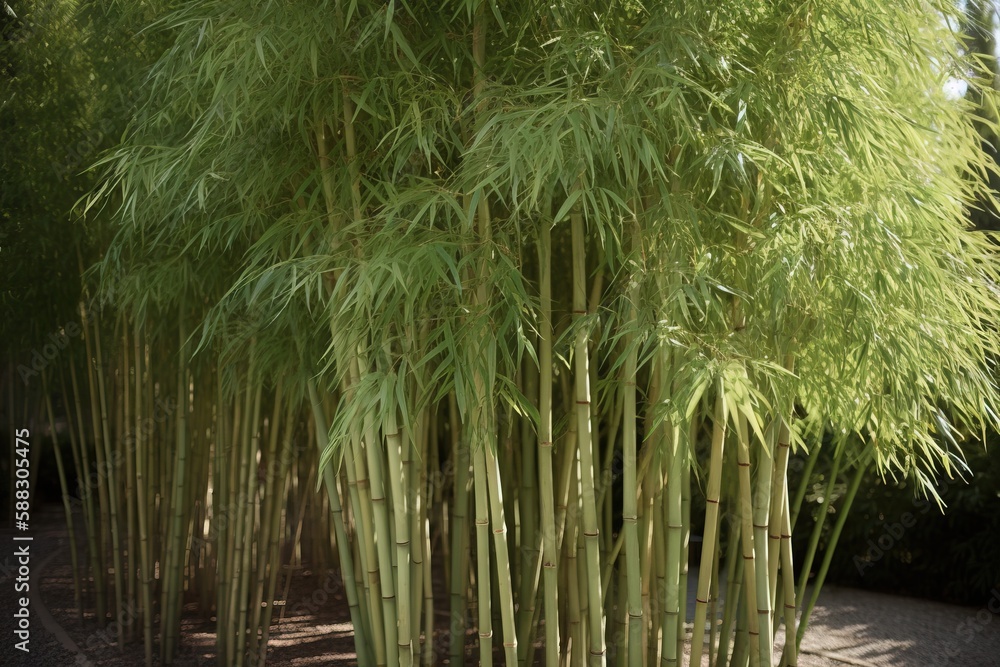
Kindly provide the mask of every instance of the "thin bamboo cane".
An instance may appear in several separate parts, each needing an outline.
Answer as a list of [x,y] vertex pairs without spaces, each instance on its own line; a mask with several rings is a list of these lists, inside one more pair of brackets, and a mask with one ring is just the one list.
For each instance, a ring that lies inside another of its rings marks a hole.
[[[112,546],[112,560],[114,569],[115,595],[115,619],[122,618],[123,603],[124,595],[122,553],[118,513],[118,467],[112,463],[118,459],[112,456],[112,442],[110,432],[108,403],[99,322],[93,321],[94,347],[97,362],[95,365],[100,408],[103,450],[106,463],[106,481],[109,509],[109,522]],[[115,622],[116,639],[120,651],[125,649],[122,624]]]
[[81,585],[79,573],[78,556],[75,527],[70,499],[70,494],[64,465],[57,435],[56,422],[50,392],[48,386],[48,372],[44,368],[41,374],[42,382],[42,390],[51,436],[52,444],[56,462],[58,479],[60,486],[70,549],[71,564],[73,576],[73,582],[74,602],[77,609],[82,609]]
[[[622,384],[623,408],[623,524],[622,533],[624,537],[626,558],[625,570],[628,607],[628,628],[627,663],[630,667],[640,667],[642,660],[641,649],[641,638],[643,623],[643,610],[641,594],[639,541],[637,530],[637,474],[636,463],[637,445],[636,428],[637,412],[636,401],[637,343],[633,329],[637,323],[636,288],[634,279],[628,295],[629,311],[628,322],[630,327],[625,334],[625,360]],[[637,226],[633,221],[631,239],[632,252],[635,256],[638,247]]]
[[[106,482],[106,466],[103,448],[101,444],[101,431],[92,347],[92,338],[84,305],[80,302],[81,324],[85,344],[88,390],[90,401],[91,422],[94,446],[94,457],[96,469],[93,475],[88,476],[88,495],[91,491],[93,486],[97,486],[100,523],[94,522],[97,527],[97,547],[93,566],[96,595],[96,615],[98,624],[103,625],[106,620],[107,599],[105,557],[106,536],[110,526],[108,493]],[[71,366],[71,377],[76,391],[75,367]],[[81,450],[86,454],[86,446]]]
[[864,459],[858,463],[855,473],[849,486],[835,524],[829,538],[822,563],[818,572],[808,601],[803,608],[796,636],[796,648],[800,647],[802,639],[807,628],[811,612],[818,598],[834,555],[839,538],[860,485],[870,464],[870,457],[866,455]]
[[[353,559],[349,544],[339,496],[331,468],[323,470],[324,484],[331,504],[337,541],[338,553],[355,636],[355,650],[361,665],[373,664],[367,637],[366,624],[362,619],[356,581],[351,576],[354,570]],[[325,435],[328,431],[325,414],[314,381],[310,378],[306,383],[315,425],[317,444],[321,452],[325,447],[326,439]]]
[[[77,491],[82,491],[84,487],[83,477],[86,473],[82,463],[81,452],[82,445],[77,436],[76,425],[72,416],[72,412],[68,404],[69,394],[66,387],[65,374],[61,364],[58,368],[60,383],[60,389],[64,404],[64,414],[67,424],[67,431],[70,439],[70,443],[73,460]],[[86,498],[76,499],[71,494],[71,500],[80,506],[88,549],[91,541],[91,532],[93,528],[88,515]],[[85,576],[81,582],[81,604],[77,606],[78,619],[82,623],[84,619],[84,609],[82,600],[87,594],[86,580],[90,578]]]
[[836,448],[833,461],[817,520],[811,535],[806,554],[803,561],[796,593],[796,599],[800,601],[805,600],[805,591],[811,572],[812,565],[822,533],[823,527],[828,514],[833,492],[839,473],[844,452],[846,448],[842,442]]
[[785,642],[781,662],[782,667],[797,667],[798,642],[791,639],[798,636],[796,628],[796,619],[797,607],[794,583],[793,554],[792,556],[790,510],[788,502],[787,478],[784,494],[785,501],[782,516],[781,555],[781,568],[783,580],[783,594],[784,598],[783,613],[785,621]]
[[413,644],[411,636],[411,601],[410,528],[407,518],[407,513],[410,509],[407,502],[405,470],[401,460],[402,439],[397,422],[395,404],[383,407],[383,428],[385,433],[389,467],[388,474],[393,502],[393,512],[395,523],[395,544],[397,563],[397,596],[396,613],[398,654],[400,667],[410,667],[413,662]]
[[577,441],[580,457],[581,499],[583,512],[581,529],[586,549],[586,568],[588,585],[589,663],[592,667],[605,665],[606,655],[600,563],[600,542],[594,480],[594,445],[592,437],[592,420],[588,339],[588,333],[582,323],[587,316],[586,285],[586,255],[582,213],[575,211],[571,213],[573,259],[573,313],[578,327],[574,351],[576,415],[578,436]]
[[[742,568],[737,567],[738,556],[740,549],[740,522],[731,520],[727,540],[727,551],[725,568],[726,576],[725,599],[722,622],[719,631],[719,641],[716,658],[714,664],[720,667],[725,667],[729,661],[731,637],[734,621],[738,606],[742,584]],[[720,536],[717,532],[717,546],[720,541]],[[721,589],[721,582],[716,588]],[[712,624],[716,623],[713,617]]]
[[476,508],[475,521],[477,552],[477,566],[476,575],[478,586],[478,630],[480,654],[480,665],[492,665],[492,633],[489,538],[489,502],[486,478],[485,450],[481,447],[472,453],[474,480],[475,504]]
[[[744,569],[744,589],[746,597],[746,620],[749,639],[754,644],[748,647],[751,667],[771,667],[770,639],[763,647],[758,637],[763,636],[770,637],[770,621],[767,609],[761,609],[757,593],[757,573],[755,553],[755,537],[749,451],[749,428],[745,415],[740,414],[737,420],[737,457],[739,488],[739,503],[741,522],[741,540]],[[762,624],[766,632],[759,632]]]
[[259,524],[257,558],[255,572],[254,592],[251,597],[249,649],[252,654],[260,654],[258,641],[262,613],[271,603],[263,597],[267,578],[267,559],[271,537],[271,532],[275,530],[274,521],[275,513],[273,507],[277,504],[280,494],[275,494],[275,485],[282,482],[276,478],[275,462],[278,456],[279,432],[283,429],[287,430],[287,423],[281,417],[291,409],[282,410],[284,401],[284,382],[279,378],[276,384],[273,398],[271,419],[268,423],[268,441],[266,454],[262,452],[262,462],[266,464],[266,472],[262,497],[261,519]]
[[690,665],[694,667],[700,666],[702,658],[707,608],[711,577],[711,567],[713,555],[705,546],[714,544],[718,521],[723,449],[726,430],[727,408],[725,396],[720,383],[714,411],[712,445],[710,458],[706,502],[705,533],[701,558],[692,642]]
[[[128,432],[132,429],[132,402],[130,398],[131,389],[129,386],[130,372],[138,373],[138,359],[133,360],[130,368],[128,333],[129,329],[127,318],[123,317],[122,336],[122,376],[123,380],[122,397],[124,428],[126,435],[123,443],[126,465],[125,486],[127,554],[128,561],[127,580],[127,597],[129,609],[135,609],[138,596],[136,589],[138,576],[137,521],[137,513],[135,484],[136,474],[136,456],[139,435],[137,431]],[[136,624],[128,623],[129,639],[134,638]],[[135,411],[140,407],[136,403]]]
[[[293,403],[289,400],[284,421],[285,427],[282,440],[279,469],[276,474],[277,488],[273,493],[280,500],[271,504],[272,513],[270,520],[272,525],[267,552],[268,571],[266,592],[264,598],[265,606],[261,623],[261,638],[258,649],[259,653],[257,663],[261,665],[266,664],[267,649],[274,606],[277,581],[280,570],[279,548],[282,535],[281,526],[285,493],[292,456],[292,439],[295,428],[292,420],[294,413]],[[366,655],[358,650],[359,665],[372,664],[370,659],[365,663]],[[363,624],[354,623],[355,631],[363,631]],[[355,617],[352,612],[352,622]]]
[[514,603],[506,536],[507,531],[504,511],[500,476],[496,456],[487,448],[484,452],[485,456],[487,485],[489,493],[495,551],[497,560],[497,580],[499,587],[499,597],[503,637],[503,644],[506,666],[513,667],[517,664],[517,640],[514,615]]
[[134,318],[133,338],[135,366],[135,398],[136,494],[137,520],[139,536],[139,559],[145,663],[146,667],[152,667],[153,653],[153,640],[152,623],[153,619],[151,558],[148,531],[148,505],[151,505],[147,496],[144,454],[148,441],[145,437],[143,425],[143,375],[142,332],[138,318]]
[[[544,218],[540,225],[538,248],[540,305],[539,310],[539,403],[538,458],[541,538],[541,566],[544,592],[545,636],[545,664],[549,667],[555,667],[558,663],[560,646],[558,592],[558,561],[555,501],[554,496],[552,406],[553,361],[552,356],[551,267],[551,223]],[[545,211],[550,208],[551,202],[546,200]]]
[[683,633],[683,623],[681,603],[681,565],[683,545],[682,490],[683,479],[682,468],[687,468],[686,440],[681,438],[680,427],[668,424],[670,435],[669,444],[671,448],[668,471],[669,476],[666,487],[667,523],[667,538],[666,553],[667,559],[666,602],[664,631],[664,664],[670,667],[678,666],[681,654],[679,640]]
[[182,529],[184,510],[184,493],[187,470],[187,422],[188,410],[186,332],[184,306],[182,302],[178,315],[179,360],[177,374],[177,404],[175,430],[176,445],[172,472],[173,484],[170,496],[169,509],[170,520],[167,546],[166,565],[161,573],[164,579],[162,588],[164,601],[161,606],[161,632],[163,639],[161,646],[161,658],[165,664],[172,664],[179,633],[180,615],[180,598],[183,593],[180,578],[182,565],[181,558],[184,536]]
[[[363,445],[369,479],[369,487],[374,517],[374,531],[369,537],[379,536],[377,543],[369,545],[377,557],[377,565],[379,585],[381,592],[382,618],[385,635],[386,659],[388,664],[398,664],[397,605],[397,597],[393,574],[392,556],[390,545],[392,538],[389,521],[381,454],[378,450],[376,431],[372,415],[365,417],[365,437]],[[357,374],[357,363],[352,362]]]
[[467,522],[468,505],[469,451],[467,440],[461,437],[458,412],[455,397],[452,392],[449,396],[449,408],[450,430],[456,463],[455,470],[453,513],[451,522],[452,558],[450,585],[451,610],[450,635],[450,664],[462,665],[464,661],[464,653],[466,618],[466,592],[468,584],[467,572],[469,533]]

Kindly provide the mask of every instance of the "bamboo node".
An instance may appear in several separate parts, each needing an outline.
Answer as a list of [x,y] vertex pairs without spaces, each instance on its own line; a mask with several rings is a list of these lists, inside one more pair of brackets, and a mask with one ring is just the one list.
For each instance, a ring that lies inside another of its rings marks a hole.
[[704,604],[708,604],[708,600],[704,600],[696,597],[696,602]]
[[743,555],[744,560],[752,560],[754,559],[754,555],[752,554],[748,555]]
[[589,405],[592,403],[588,400],[589,401],[584,401],[578,400],[576,402],[577,405]]
[[764,529],[768,528],[768,524],[758,524],[754,523],[752,527],[759,529]]
[[493,635],[492,631],[485,633],[480,632],[478,635],[480,639],[491,639]]
[[738,465],[741,467],[750,467],[751,464],[748,462],[738,462]]
[[598,537],[599,535],[599,531],[589,532],[584,531],[583,533],[584,537]]
[[719,500],[717,499],[706,499],[707,504],[708,503],[715,504],[719,504]]

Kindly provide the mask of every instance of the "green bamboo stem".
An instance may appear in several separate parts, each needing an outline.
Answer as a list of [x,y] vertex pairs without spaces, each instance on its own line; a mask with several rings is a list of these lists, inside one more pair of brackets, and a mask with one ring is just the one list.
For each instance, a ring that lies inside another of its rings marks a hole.
[[[731,521],[727,537],[725,570],[726,574],[725,600],[721,625],[719,629],[719,641],[714,665],[721,667],[728,666],[731,637],[742,586],[742,575],[743,569],[736,567],[741,544],[739,536],[741,531],[739,521]],[[717,545],[721,536],[717,535]],[[716,619],[711,618],[713,625]],[[720,583],[716,588],[722,588]]]
[[461,435],[458,412],[454,394],[450,393],[448,398],[451,439],[456,463],[453,490],[454,495],[450,530],[452,560],[449,585],[450,593],[451,622],[449,627],[450,635],[450,665],[460,665],[464,664],[464,654],[466,619],[466,594],[468,583],[467,573],[469,544],[469,528],[467,524],[470,455],[467,441]]
[[[629,307],[628,322],[630,326],[625,333],[625,360],[622,384],[623,408],[623,523],[624,548],[626,556],[625,573],[627,596],[628,639],[626,656],[629,667],[640,667],[642,662],[641,641],[643,622],[643,608],[641,594],[639,541],[638,537],[637,480],[636,458],[637,450],[636,421],[638,416],[636,403],[637,343],[634,331],[638,318],[636,305],[637,289],[631,286],[628,299]],[[639,242],[634,222],[631,241],[633,255],[635,255]]]
[[[105,470],[108,501],[109,505],[109,522],[112,545],[112,560],[114,569],[115,607],[115,618],[121,618],[124,595],[122,553],[118,513],[119,502],[118,495],[117,466],[110,464],[117,459],[112,456],[112,442],[110,432],[108,402],[99,323],[94,320],[93,327],[97,382],[99,399],[104,459],[107,463]],[[115,622],[116,640],[120,651],[125,649],[122,624]]]
[[[750,475],[749,440],[749,427],[745,416],[741,414],[737,420],[737,457],[739,488],[739,501],[741,524],[741,541],[744,570],[744,586],[746,606],[746,621],[749,640],[753,645],[748,646],[751,667],[770,667],[771,661],[770,652],[765,652],[765,646],[761,646],[758,636],[766,636],[770,642],[770,623],[768,609],[760,609],[760,601],[757,594],[758,586],[755,550],[755,533],[752,491]],[[761,623],[767,631],[760,633]],[[768,590],[765,581],[764,592]]]
[[[86,354],[88,392],[90,399],[91,424],[93,433],[95,469],[93,477],[97,487],[100,522],[97,526],[97,548],[93,564],[96,598],[96,617],[99,625],[103,625],[106,621],[107,598],[105,556],[106,535],[110,529],[109,501],[106,480],[106,466],[100,426],[100,410],[98,406],[98,396],[95,377],[92,338],[84,305],[80,303],[81,320]],[[76,386],[75,369],[71,365],[71,378]],[[87,494],[92,494],[90,479],[88,474]],[[85,445],[81,451],[86,452]]]
[[[276,588],[280,569],[279,549],[281,537],[282,509],[285,504],[288,474],[292,457],[292,439],[295,429],[292,420],[295,413],[291,402],[289,400],[284,420],[285,426],[281,447],[279,467],[276,476],[276,486],[272,491],[278,500],[272,503],[269,521],[271,525],[270,537],[266,552],[268,567],[266,591],[263,598],[265,605],[261,622],[261,637],[258,648],[258,664],[265,665],[271,620],[273,615]],[[352,622],[356,632],[362,632],[362,646],[358,647],[359,641],[355,642],[359,665],[372,665],[371,659],[360,648],[365,647],[363,642],[364,624],[355,621],[355,612],[352,608]],[[349,577],[344,577],[350,604],[350,592],[351,584],[346,581]]]
[[678,426],[667,426],[671,435],[668,442],[671,448],[666,489],[666,516],[667,524],[666,605],[663,631],[664,635],[663,663],[669,667],[674,667],[679,664],[681,654],[679,640],[683,632],[683,623],[681,603],[681,561],[684,547],[683,540],[682,495],[683,476],[682,469],[687,467],[686,442],[682,437]]
[[[383,626],[385,630],[386,658],[388,664],[398,664],[399,658],[398,650],[397,603],[396,587],[393,578],[392,552],[390,547],[392,536],[386,499],[382,457],[379,449],[372,416],[368,415],[365,419],[365,438],[364,447],[366,458],[372,507],[374,511],[374,536],[379,537],[374,549],[377,556],[377,565],[381,597]],[[357,359],[352,362],[352,376],[360,377]]]
[[497,577],[503,637],[503,644],[506,666],[513,667],[517,664],[517,637],[515,629],[513,594],[506,535],[507,531],[504,511],[499,468],[496,457],[490,449],[484,450],[486,467],[486,478],[489,494],[494,540],[494,547],[497,563]]
[[588,635],[590,640],[589,655],[589,664],[594,667],[605,665],[606,657],[600,563],[600,538],[597,515],[594,476],[594,445],[592,437],[592,420],[588,340],[590,336],[582,323],[587,316],[586,285],[586,255],[582,213],[574,211],[571,215],[573,258],[573,307],[577,330],[574,353],[577,442],[580,455],[581,497],[583,512],[581,529],[586,549],[586,567],[588,586]]
[[[129,384],[130,372],[138,373],[138,359],[134,360],[130,369],[128,333],[128,318],[122,317],[122,373],[123,383],[121,395],[123,408],[121,414],[124,424],[123,428],[125,435],[123,442],[126,464],[125,487],[127,551],[128,564],[127,575],[127,598],[129,606],[134,609],[138,597],[136,593],[138,557],[137,538],[137,515],[135,483],[136,475],[136,456],[139,434],[137,430],[129,433],[133,427],[131,393]],[[129,639],[133,638],[136,627],[134,623],[127,624]],[[137,403],[134,410],[138,410]]]
[[726,431],[727,407],[723,389],[720,385],[714,408],[712,446],[709,463],[708,483],[706,497],[705,531],[700,565],[690,663],[694,667],[700,666],[702,658],[708,598],[710,593],[711,571],[713,555],[711,547],[706,550],[705,546],[714,545],[718,522],[723,450]]
[[272,413],[268,423],[267,450],[261,452],[261,460],[265,465],[264,487],[261,496],[261,504],[257,543],[256,564],[254,568],[254,577],[249,623],[249,651],[254,654],[259,654],[260,623],[263,612],[269,605],[269,601],[265,599],[265,590],[267,578],[267,557],[269,552],[270,536],[273,529],[273,507],[278,501],[280,494],[275,494],[275,484],[281,481],[276,479],[274,464],[278,456],[279,433],[286,427],[286,422],[282,421],[284,397],[284,383],[280,377],[276,383],[272,404]]
[[[331,505],[331,511],[333,515],[338,553],[355,636],[355,649],[360,665],[373,665],[367,638],[366,626],[361,613],[356,581],[351,575],[354,571],[352,555],[348,538],[341,505],[332,470],[328,467],[323,472],[324,486]],[[307,391],[316,431],[316,443],[320,453],[326,448],[328,428],[324,411],[314,381],[310,378],[307,382]]]
[[539,310],[539,403],[538,458],[541,536],[541,563],[545,620],[545,664],[549,667],[554,667],[558,664],[560,647],[558,591],[558,561],[553,464],[552,393],[553,381],[551,287],[551,223],[546,219],[541,221],[538,244],[540,305]]
[[[83,519],[88,552],[89,556],[93,559],[93,553],[96,548],[95,533],[96,527],[93,523],[93,507],[90,494],[86,491],[84,477],[86,473],[86,467],[83,463],[84,433],[82,424],[75,422],[69,405],[65,403],[64,407],[76,475],[77,490],[81,493],[81,514]],[[60,390],[65,402],[69,400],[63,368],[59,367]],[[82,419],[82,412],[78,395],[74,391],[74,398],[78,418]],[[82,605],[77,608],[78,620],[82,623],[84,619],[84,609]],[[86,582],[89,577],[85,577],[82,583],[82,594],[87,594]],[[72,359],[68,363],[73,366]],[[80,428],[79,435],[76,428]]]
[[389,467],[388,474],[393,502],[393,512],[395,523],[395,542],[398,586],[396,611],[398,655],[400,667],[410,667],[413,662],[413,644],[411,636],[411,600],[410,527],[408,521],[407,512],[412,510],[407,503],[405,470],[401,460],[403,443],[397,422],[395,405],[383,406],[383,428],[385,433]]
[[809,486],[813,471],[819,459],[820,451],[822,447],[822,438],[816,441],[814,448],[808,454],[805,466],[797,488],[796,495],[791,506],[791,522],[792,530],[797,525],[797,521],[804,498]]
[[814,582],[808,602],[804,605],[795,637],[796,649],[800,647],[803,636],[807,628],[811,612],[819,596],[833,557],[841,533],[858,490],[870,463],[870,457],[866,456],[858,464],[838,515],[838,517],[830,536],[819,571]]
[[229,572],[231,588],[228,603],[228,657],[232,664],[241,667],[245,660],[246,626],[246,609],[249,602],[248,580],[249,558],[253,536],[253,525],[248,507],[251,496],[251,487],[257,467],[251,464],[256,458],[260,430],[259,426],[263,387],[263,380],[257,371],[251,342],[251,368],[247,375],[248,397],[252,397],[244,424],[243,435],[237,453],[238,469],[234,488],[236,492],[228,506],[235,524],[234,546]]
[[810,538],[806,554],[804,558],[796,592],[796,599],[800,601],[805,599],[805,589],[809,579],[811,567],[816,554],[831,501],[833,492],[839,473],[845,447],[842,442],[837,448],[825,490],[818,517]]
[[783,614],[785,621],[785,642],[781,662],[782,667],[797,667],[798,642],[792,639],[798,636],[796,628],[797,600],[794,585],[793,553],[792,555],[790,511],[788,499],[787,479],[784,494],[785,502],[782,512],[781,559],[781,567],[783,582],[783,595],[784,599]]
[[486,478],[486,468],[485,451],[481,446],[472,453],[474,476],[475,505],[476,509],[475,524],[477,543],[478,622],[478,630],[480,653],[480,665],[492,665],[492,629],[489,539],[489,502]]
[[42,390],[51,436],[57,469],[57,473],[60,486],[70,549],[71,564],[73,576],[73,582],[74,602],[77,609],[82,609],[81,583],[80,581],[75,527],[70,500],[70,493],[57,435],[56,422],[48,384],[48,372],[44,369],[41,374],[42,382]]
[[145,666],[152,667],[153,653],[153,640],[152,623],[153,619],[152,596],[152,586],[153,576],[149,541],[148,508],[151,504],[146,490],[146,473],[144,463],[144,454],[147,443],[143,426],[143,376],[142,331],[137,317],[134,321],[133,339],[135,366],[135,443],[136,499],[139,546],[139,562],[140,592],[142,603],[142,612]]

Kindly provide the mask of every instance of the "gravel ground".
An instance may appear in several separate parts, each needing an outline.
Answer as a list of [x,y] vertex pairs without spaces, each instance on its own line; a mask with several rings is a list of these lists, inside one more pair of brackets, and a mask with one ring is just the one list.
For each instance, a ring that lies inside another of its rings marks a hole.
[[[992,611],[1000,608],[1000,592],[977,608],[959,607],[929,601],[826,586],[815,609],[798,664],[802,667],[1000,667],[1000,615]],[[15,544],[12,531],[0,531],[0,666],[87,667],[131,667],[143,664],[141,644],[131,644],[121,653],[91,619],[81,625],[74,609],[67,543],[60,508],[50,506],[34,513],[32,525],[31,560],[30,653],[17,650],[13,615],[21,593],[15,592],[16,576]],[[273,630],[268,666],[285,667],[312,665],[351,665],[355,663],[346,605],[336,594],[312,616],[290,616]],[[204,667],[215,665],[212,627],[191,610],[184,621],[184,647],[174,667]],[[315,592],[316,582],[304,579],[294,585],[289,599],[306,598]],[[438,610],[445,620],[438,625],[446,627],[447,611]]]

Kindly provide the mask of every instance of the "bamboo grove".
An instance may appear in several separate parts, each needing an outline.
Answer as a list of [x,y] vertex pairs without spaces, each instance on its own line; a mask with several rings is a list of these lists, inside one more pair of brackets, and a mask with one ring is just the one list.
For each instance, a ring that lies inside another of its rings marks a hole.
[[[71,529],[80,608],[121,619],[119,642],[142,641],[148,665],[176,658],[186,606],[216,619],[218,664],[262,664],[289,574],[303,563],[328,563],[340,573],[361,665],[458,664],[793,666],[845,512],[838,515],[830,548],[820,553],[821,518],[799,563],[790,546],[806,489],[789,485],[788,460],[833,448],[835,464],[819,516],[825,517],[839,471],[850,474],[845,511],[866,469],[910,476],[926,486],[963,463],[959,443],[996,424],[997,270],[991,238],[967,229],[968,208],[992,199],[985,182],[994,168],[979,141],[995,124],[984,65],[964,54],[958,10],[946,2],[805,0],[790,2],[297,2],[206,0],[163,8],[145,30],[166,37],[163,50],[136,80],[140,100],[121,141],[93,167],[101,181],[80,204],[84,224],[103,230],[97,260],[83,271],[78,341],[41,375],[38,397],[65,396],[63,415],[45,405],[52,432],[66,420],[73,460],[58,462]],[[948,93],[951,79],[967,81],[969,96]],[[74,470],[81,503],[71,508]]]

